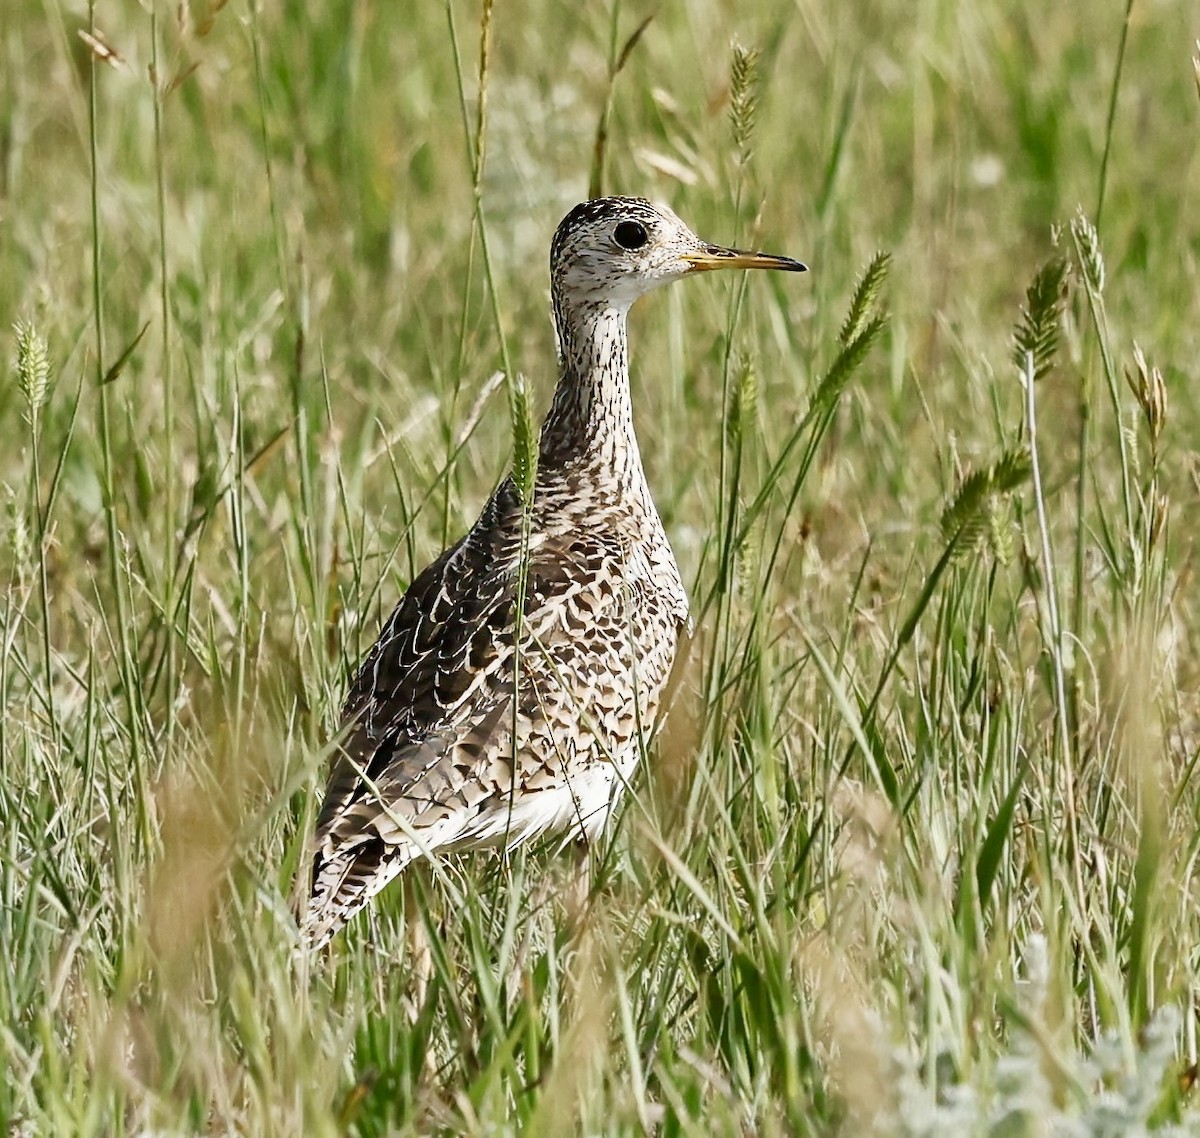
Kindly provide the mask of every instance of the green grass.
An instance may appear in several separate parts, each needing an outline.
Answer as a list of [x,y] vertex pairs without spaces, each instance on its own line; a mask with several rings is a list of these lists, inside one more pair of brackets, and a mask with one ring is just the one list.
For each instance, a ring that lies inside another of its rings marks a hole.
[[[122,62],[92,66],[80,6],[8,0],[0,17],[0,477],[6,500],[0,556],[0,1124],[18,1134],[1132,1134],[1200,1131],[1188,1070],[1198,1058],[1200,611],[1196,582],[1200,327],[1200,105],[1193,79],[1194,10],[1183,2],[1055,10],[1015,3],[586,5],[530,0],[493,9],[480,110],[480,9],[469,4],[97,4],[94,24]],[[602,175],[605,189],[663,198],[710,240],[762,247],[808,260],[808,278],[700,279],[650,298],[633,317],[635,398],[647,468],[700,618],[665,728],[581,898],[572,859],[542,849],[416,867],[340,940],[331,961],[299,966],[290,903],[347,677],[412,574],[466,527],[514,455],[512,424],[544,408],[554,376],[545,251],[556,221]]]

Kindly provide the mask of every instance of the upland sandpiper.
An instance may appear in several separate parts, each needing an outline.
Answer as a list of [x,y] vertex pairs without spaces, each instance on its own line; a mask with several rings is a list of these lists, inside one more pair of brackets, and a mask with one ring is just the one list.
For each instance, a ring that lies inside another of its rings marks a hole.
[[725,248],[701,241],[670,209],[638,198],[610,197],[583,202],[566,215],[553,238],[550,258],[552,302],[561,364],[560,378],[540,434],[535,489],[527,512],[511,477],[498,486],[470,531],[415,578],[353,680],[343,713],[343,735],[316,830],[310,896],[301,931],[308,944],[318,949],[413,859],[437,851],[486,846],[509,847],[550,832],[594,840],[629,782],[651,732],[689,606],[678,568],[645,478],[634,427],[628,365],[627,312],[642,294],[697,271],[753,268],[804,271],[805,265],[789,258]]

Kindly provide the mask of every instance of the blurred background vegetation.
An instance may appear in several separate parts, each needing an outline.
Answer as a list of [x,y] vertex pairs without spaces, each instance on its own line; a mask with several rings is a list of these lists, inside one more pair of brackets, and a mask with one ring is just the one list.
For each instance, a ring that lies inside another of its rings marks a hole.
[[[1189,1125],[1198,955],[1197,588],[1200,133],[1195,6],[1176,0],[1050,7],[1027,0],[591,4],[522,0],[492,10],[482,82],[480,4],[65,3],[6,0],[0,15],[0,484],[5,489],[0,812],[0,1118],[16,1133],[1127,1133]],[[555,378],[545,259],[553,227],[599,172],[604,190],[664,199],[704,237],[803,258],[808,278],[690,282],[640,305],[632,319],[635,404],[648,475],[702,619],[670,721],[582,908],[571,899],[569,864],[537,851],[420,871],[347,934],[332,963],[297,966],[289,902],[347,675],[413,573],[469,524],[510,459],[502,344],[540,414]],[[843,376],[828,418],[805,426],[859,277],[877,249],[891,253],[885,330]],[[1039,343],[1035,425],[1013,347]],[[1026,457],[1036,424],[1037,480]]]

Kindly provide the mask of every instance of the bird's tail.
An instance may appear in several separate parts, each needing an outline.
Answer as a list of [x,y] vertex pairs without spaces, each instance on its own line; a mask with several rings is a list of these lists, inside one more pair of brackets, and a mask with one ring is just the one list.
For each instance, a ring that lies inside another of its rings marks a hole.
[[397,875],[413,858],[416,851],[408,848],[408,842],[396,847],[376,837],[326,859],[318,852],[313,868],[312,883],[307,904],[299,914],[301,938],[308,950],[315,953],[325,947],[343,926]]

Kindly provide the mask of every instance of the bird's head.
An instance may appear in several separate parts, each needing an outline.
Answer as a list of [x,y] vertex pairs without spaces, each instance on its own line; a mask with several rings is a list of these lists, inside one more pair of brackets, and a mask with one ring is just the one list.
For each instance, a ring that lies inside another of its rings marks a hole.
[[667,207],[641,198],[610,197],[589,200],[573,208],[559,225],[551,246],[551,275],[555,297],[603,302],[624,310],[646,292],[691,273],[717,269],[758,268],[802,272],[807,266],[791,258],[724,247],[703,241]]

